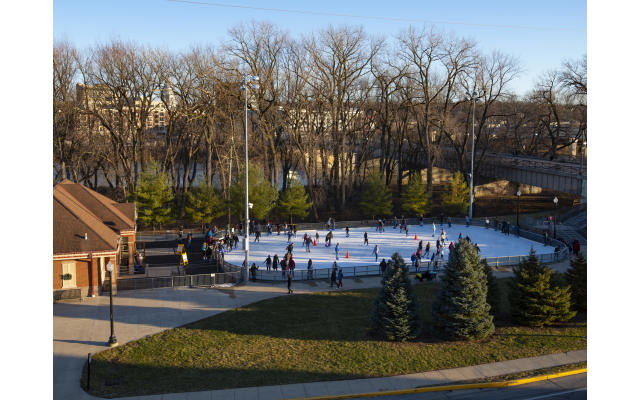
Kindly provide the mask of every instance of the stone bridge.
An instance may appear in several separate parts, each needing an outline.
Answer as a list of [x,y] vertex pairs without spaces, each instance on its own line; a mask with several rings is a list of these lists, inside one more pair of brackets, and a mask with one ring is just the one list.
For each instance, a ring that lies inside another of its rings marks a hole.
[[[555,191],[579,195],[586,201],[587,189],[586,162],[582,168],[580,163],[551,161],[529,156],[516,156],[500,153],[490,153],[486,152],[479,163],[476,157],[474,172],[476,179],[480,177],[495,179],[503,179],[513,182],[535,186]],[[435,161],[435,167],[451,170],[459,170],[457,155],[453,149],[441,147],[439,155]],[[405,159],[406,166],[412,166],[424,168],[426,164],[424,152],[414,152]]]

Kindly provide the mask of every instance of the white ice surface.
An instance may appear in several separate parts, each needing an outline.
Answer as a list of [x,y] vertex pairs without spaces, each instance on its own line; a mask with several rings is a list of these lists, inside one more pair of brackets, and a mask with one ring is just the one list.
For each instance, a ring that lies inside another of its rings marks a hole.
[[[320,239],[316,247],[311,246],[311,252],[307,253],[303,244],[304,233],[310,233],[314,239],[316,230],[297,232],[297,237],[291,237],[294,244],[293,255],[297,268],[305,268],[309,257],[313,260],[313,268],[329,268],[335,260],[335,244],[340,243],[338,263],[340,267],[377,264],[373,251],[376,244],[380,247],[378,262],[384,258],[388,260],[396,250],[409,264],[411,255],[417,250],[419,241],[423,239],[423,253],[427,243],[431,242],[431,252],[435,251],[435,243],[441,231],[440,225],[436,225],[436,236],[432,237],[432,225],[409,225],[409,237],[397,230],[387,226],[384,233],[376,232],[375,227],[350,229],[350,237],[345,237],[345,229],[335,229],[331,247],[325,247],[323,243],[328,230],[319,230]],[[444,260],[448,257],[448,246],[451,240],[457,240],[459,233],[463,236],[469,235],[472,243],[477,243],[482,257],[513,256],[528,255],[531,247],[539,254],[553,253],[553,247],[513,235],[507,236],[491,228],[487,229],[483,227],[458,225],[453,224],[450,229],[445,223],[444,227],[447,237],[445,245]],[[254,236],[250,237],[249,265],[255,262],[259,268],[265,269],[264,262],[268,255],[278,254],[280,260],[286,253],[287,235],[282,233],[278,236],[275,232],[270,236],[263,232],[259,242],[254,242]],[[242,248],[243,236],[237,248],[225,254],[225,261],[241,266],[245,258]],[[365,247],[363,233],[368,231],[369,245]],[[414,240],[415,233],[419,239]],[[348,250],[349,258],[345,257]]]

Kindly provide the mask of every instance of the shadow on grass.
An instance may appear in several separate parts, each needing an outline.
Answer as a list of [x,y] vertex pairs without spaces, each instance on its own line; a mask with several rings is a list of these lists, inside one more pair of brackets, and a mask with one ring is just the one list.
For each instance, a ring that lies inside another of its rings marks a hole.
[[[226,368],[186,368],[153,366],[141,364],[124,363],[116,361],[95,360],[92,364],[91,369],[90,389],[88,393],[95,396],[107,398],[130,396],[153,395],[170,393],[193,392],[247,387],[275,385],[364,378],[369,376],[352,374],[330,373],[324,373],[316,371],[301,371],[277,369],[256,369],[248,368],[244,369]],[[85,361],[80,384],[86,392],[87,384],[87,365]],[[256,390],[255,399],[259,395]]]
[[[380,289],[375,289],[337,290],[308,294],[279,297],[264,300],[185,325],[182,328],[200,330],[217,330],[242,335],[255,335],[291,339],[315,340],[356,341],[377,340],[368,335],[367,331],[375,299]],[[431,318],[430,304],[437,290],[437,283],[416,285],[416,292],[421,308],[421,317],[424,324],[428,325]],[[424,337],[429,341],[433,340],[429,335]]]

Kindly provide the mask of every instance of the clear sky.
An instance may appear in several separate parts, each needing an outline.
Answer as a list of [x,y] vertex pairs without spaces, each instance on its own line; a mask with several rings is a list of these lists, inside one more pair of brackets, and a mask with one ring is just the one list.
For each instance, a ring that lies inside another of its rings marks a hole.
[[[66,38],[81,48],[114,38],[129,40],[173,50],[187,49],[192,45],[219,44],[226,39],[228,29],[236,24],[252,20],[269,21],[290,32],[294,37],[324,28],[329,24],[340,25],[345,24],[362,25],[369,34],[392,38],[411,24],[418,26],[428,23],[457,35],[475,39],[484,52],[498,50],[517,57],[524,71],[511,87],[517,94],[524,94],[533,87],[534,80],[544,71],[559,67],[564,59],[577,59],[587,52],[587,8],[586,1],[570,0],[546,0],[526,1],[514,0],[400,1],[326,0],[319,2],[308,2],[284,0],[231,0],[180,2],[161,0],[53,0],[53,23],[54,39]],[[349,14],[353,16],[314,15],[242,8],[222,7],[212,5],[219,4],[306,11],[335,14]],[[354,16],[384,17],[389,19],[358,18]]]

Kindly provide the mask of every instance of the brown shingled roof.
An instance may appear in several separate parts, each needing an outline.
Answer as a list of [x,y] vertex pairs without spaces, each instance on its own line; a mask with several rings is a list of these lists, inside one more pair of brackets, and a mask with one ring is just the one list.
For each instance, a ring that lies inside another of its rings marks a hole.
[[[120,204],[80,184],[74,183],[69,180],[65,180],[56,186],[56,188],[61,188],[68,192],[73,197],[91,212],[103,221],[103,223],[117,232],[135,229],[134,216],[128,209],[131,206],[125,206],[127,211],[123,212]],[[132,204],[135,208],[135,203],[123,203],[126,204]]]
[[[120,231],[135,229],[135,224],[131,217],[131,206],[124,207],[124,211],[113,201],[82,185],[66,180],[54,187],[53,194],[54,205],[53,210],[53,254],[94,252],[95,251],[111,251],[116,250]],[[83,239],[86,232],[88,240]],[[135,213],[135,205],[133,205],[133,213]]]

